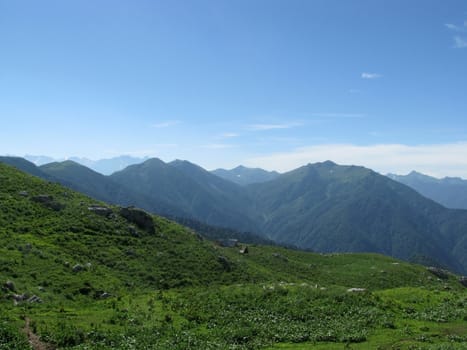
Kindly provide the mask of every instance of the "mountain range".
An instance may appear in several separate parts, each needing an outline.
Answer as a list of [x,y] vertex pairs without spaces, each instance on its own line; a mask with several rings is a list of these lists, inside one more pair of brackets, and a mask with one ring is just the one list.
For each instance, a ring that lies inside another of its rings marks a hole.
[[[341,349],[345,348],[376,349],[463,349],[467,339],[466,279],[441,269],[424,267],[376,254],[319,254],[257,244],[248,245],[227,239],[230,245],[205,239],[200,233],[206,232],[201,223],[193,230],[139,209],[108,205],[58,184],[51,178],[47,181],[0,163],[0,348],[20,350],[43,349],[89,349],[112,350],[144,349],[173,350],[196,349],[236,349],[241,350],[283,348],[292,349]],[[55,173],[67,168],[84,171],[71,162],[36,169],[36,175],[54,169]],[[30,163],[23,159],[6,159],[31,170]],[[168,167],[189,167],[183,162],[176,162]],[[317,172],[326,172],[329,164],[321,164]]]
[[116,157],[96,160],[92,160],[84,157],[71,157],[67,159],[55,159],[51,157],[47,156],[39,155],[26,155],[23,157],[38,166],[50,163],[57,162],[62,162],[66,160],[70,160],[85,166],[91,169],[104,175],[109,175],[115,172],[123,169],[130,165],[140,163],[148,159],[148,157],[139,158],[127,155],[123,155]]
[[467,269],[467,211],[448,209],[433,201],[424,197],[411,188],[373,171],[359,166],[341,166],[329,161],[321,163],[310,164],[277,176],[272,180],[242,186],[222,178],[190,162],[177,160],[169,163],[154,158],[128,167],[109,176],[103,176],[71,161],[35,167],[30,163],[22,169],[29,172],[33,170],[41,177],[55,179],[63,184],[94,197],[117,204],[132,204],[156,213],[194,219],[212,225],[253,232],[273,241],[319,252],[376,252],[407,260],[444,266],[464,274]]
[[422,195],[435,201],[443,205],[448,208],[459,209],[467,209],[467,180],[456,177],[447,177],[440,179],[413,171],[407,175],[402,175],[388,174],[387,176],[394,180],[404,184],[414,189]]

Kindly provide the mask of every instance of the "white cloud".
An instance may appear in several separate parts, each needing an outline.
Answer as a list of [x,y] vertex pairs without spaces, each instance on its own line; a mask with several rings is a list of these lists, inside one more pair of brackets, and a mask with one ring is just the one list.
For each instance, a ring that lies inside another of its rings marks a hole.
[[200,146],[203,148],[210,149],[224,149],[237,147],[236,145],[228,144],[216,143],[212,143],[214,144],[208,144]]
[[363,118],[367,115],[359,113],[313,113],[312,116],[315,117],[335,118]]
[[364,79],[377,79],[382,77],[382,75],[377,73],[372,73],[364,72],[361,74],[361,78]]
[[168,120],[170,121],[166,121],[158,123],[151,124],[151,127],[156,128],[165,128],[177,125],[181,123],[181,121],[177,120]]
[[[452,24],[448,23],[444,25],[446,26],[446,27],[451,30],[456,31],[464,31],[465,29],[466,28]],[[465,23],[464,24],[465,26]]]
[[279,129],[288,129],[296,127],[302,125],[301,123],[293,122],[291,123],[287,123],[267,124],[255,124],[249,125],[248,124],[247,129],[252,130],[261,131]]
[[454,48],[466,48],[467,46],[467,39],[459,36],[455,36],[454,39]]
[[406,174],[414,170],[437,177],[456,176],[467,178],[467,141],[458,143],[425,145],[379,144],[364,146],[349,144],[324,144],[298,148],[292,151],[251,158],[246,161],[245,165],[265,168],[269,170],[288,171],[309,163],[331,160],[341,165],[360,165],[370,168],[383,174],[390,173]]
[[219,135],[219,138],[234,138],[240,136],[238,133],[228,132],[224,133],[223,133]]

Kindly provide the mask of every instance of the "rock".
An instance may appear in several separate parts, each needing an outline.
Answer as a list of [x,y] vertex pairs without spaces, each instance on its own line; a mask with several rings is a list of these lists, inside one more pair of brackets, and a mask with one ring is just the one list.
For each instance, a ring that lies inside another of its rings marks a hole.
[[81,264],[77,264],[73,266],[72,271],[76,273],[79,272],[83,271],[84,269],[84,268]]
[[288,258],[279,253],[273,253],[272,256],[276,258],[280,259],[286,262],[288,261]]
[[240,255],[241,254],[248,254],[248,246],[245,246],[243,247],[239,250]]
[[53,201],[53,196],[49,195],[38,195],[31,198],[31,199],[36,202],[41,203],[49,203]]
[[27,299],[27,295],[25,294],[13,294],[12,297],[15,303],[21,302]]
[[448,271],[435,267],[427,267],[427,271],[428,271],[437,277],[441,279],[448,279],[449,276]]
[[3,289],[9,291],[15,291],[16,289],[16,288],[13,282],[9,280],[5,282],[3,286]]
[[58,211],[64,208],[64,205],[54,200],[54,198],[50,195],[39,195],[31,198],[32,201],[43,204],[45,206],[56,211]]
[[140,228],[148,232],[148,233],[155,234],[155,229],[154,222],[152,216],[143,210],[132,207],[120,208],[120,215],[122,216],[130,222],[136,224]]
[[364,288],[350,288],[346,291],[349,292],[364,292],[367,290]]
[[25,197],[29,196],[29,193],[26,191],[20,191],[19,194],[20,196],[24,196]]
[[112,214],[113,213],[111,208],[106,207],[97,205],[93,205],[88,207],[88,210],[100,216],[106,217],[109,218]]
[[225,271],[231,271],[232,267],[230,261],[224,256],[218,256],[218,261],[222,266]]
[[134,237],[140,237],[140,235],[134,226],[129,226],[128,229],[130,235]]
[[107,293],[108,292],[103,292],[100,296],[101,299],[105,299],[111,297],[111,294]]
[[86,269],[90,269],[92,266],[93,265],[89,262],[84,265]]
[[35,295],[32,296],[28,299],[27,300],[28,303],[42,303],[42,299]]
[[465,287],[467,287],[467,276],[463,276],[459,278],[459,280],[460,284],[461,284]]
[[220,239],[222,240],[218,240],[218,244],[223,247],[227,247],[232,248],[237,246],[238,244],[238,240],[236,239]]

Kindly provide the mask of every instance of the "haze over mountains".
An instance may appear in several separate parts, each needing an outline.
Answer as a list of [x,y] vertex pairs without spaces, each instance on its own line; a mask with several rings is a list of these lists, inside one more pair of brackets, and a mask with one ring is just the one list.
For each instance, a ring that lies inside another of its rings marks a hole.
[[447,177],[440,179],[425,175],[415,171],[413,171],[407,175],[403,175],[387,174],[390,178],[406,185],[414,189],[426,197],[432,199],[448,208],[459,209],[467,209],[467,180],[456,177]]
[[25,155],[24,159],[26,159],[38,166],[54,162],[62,162],[66,160],[70,160],[85,166],[91,169],[104,175],[109,175],[116,171],[122,170],[128,166],[133,164],[140,163],[148,159],[148,157],[144,157],[140,158],[127,155],[122,155],[117,157],[109,158],[105,159],[93,160],[83,157],[71,157],[67,159],[56,159],[51,157],[39,155],[40,156],[32,155]]
[[155,158],[128,167],[109,176],[102,175],[72,161],[47,164],[39,167],[21,158],[2,157],[0,161],[11,164],[22,170],[43,178],[56,181],[95,198],[122,205],[134,205],[159,214],[194,219],[212,225],[253,232],[279,243],[322,252],[377,252],[408,260],[434,264],[438,263],[455,271],[467,272],[467,211],[447,209],[404,185],[363,167],[338,165],[330,161],[307,165],[278,176],[269,181],[242,186],[217,176],[190,162],[178,160],[168,163]]

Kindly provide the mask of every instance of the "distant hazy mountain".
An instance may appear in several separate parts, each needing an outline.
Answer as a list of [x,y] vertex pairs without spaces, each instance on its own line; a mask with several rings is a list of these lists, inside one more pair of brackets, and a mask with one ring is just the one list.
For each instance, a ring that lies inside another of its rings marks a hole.
[[33,163],[37,166],[38,166],[49,163],[58,161],[62,161],[65,159],[56,159],[48,156],[38,155],[25,155],[24,158],[25,159]]
[[270,172],[259,168],[248,168],[241,165],[237,167],[229,170],[223,169],[217,169],[212,171],[212,173],[218,176],[243,186],[248,185],[254,183],[259,183],[268,181],[274,179],[280,175],[278,172],[274,171]]
[[72,157],[69,159],[92,169],[104,175],[109,175],[117,171],[123,170],[125,168],[130,165],[141,163],[149,158],[148,157],[140,158],[125,155],[115,157],[113,158],[96,160],[92,160],[85,158]]
[[[281,175],[270,181],[241,186],[219,177],[188,161],[176,161],[167,164],[158,159],[149,159],[143,163],[130,166],[110,176],[105,176],[72,162],[59,163],[40,167],[41,173],[58,178],[61,182],[97,198],[116,203],[132,204],[157,213],[193,219],[213,225],[258,233],[267,239],[301,248],[324,252],[375,252],[418,262],[436,262],[459,272],[467,273],[467,210],[454,210],[445,208],[408,187],[363,167],[337,165],[331,162],[311,164]],[[28,162],[32,166],[24,167],[35,172],[33,164]]]
[[422,195],[435,201],[443,205],[448,208],[461,209],[467,209],[467,180],[454,177],[447,177],[440,179],[429,176],[413,171],[407,175],[402,175],[388,174],[387,176],[414,189]]
[[[106,159],[92,160],[87,158],[81,157],[71,157],[67,160],[70,160],[76,162],[104,175],[109,175],[117,171],[123,170],[125,168],[130,165],[140,163],[148,159],[148,157],[140,158],[130,156],[126,155]],[[26,155],[24,158],[35,164],[36,166],[40,166],[46,164],[56,162],[62,162],[66,159],[56,159],[51,157],[39,155]]]

